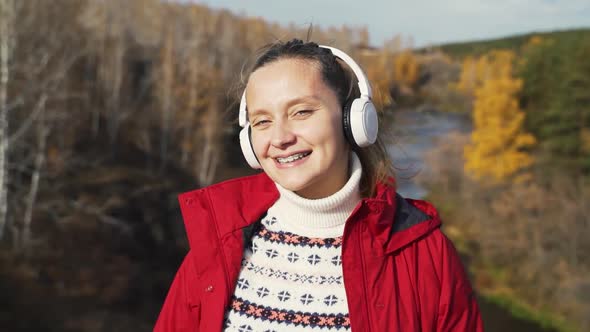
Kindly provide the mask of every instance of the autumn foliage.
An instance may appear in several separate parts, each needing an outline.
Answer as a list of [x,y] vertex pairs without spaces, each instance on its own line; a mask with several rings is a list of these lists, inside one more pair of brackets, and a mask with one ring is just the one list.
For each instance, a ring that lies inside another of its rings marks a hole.
[[394,68],[394,76],[396,81],[406,86],[412,86],[416,82],[418,78],[419,68],[418,62],[416,58],[412,52],[406,50],[395,57]]
[[462,68],[459,81],[456,86],[457,89],[468,94],[474,94],[476,89],[480,87],[488,80],[500,78],[511,77],[513,68],[513,62],[515,58],[515,54],[513,52],[504,50],[496,50],[479,57],[467,56],[462,63]]
[[363,57],[366,74],[371,84],[373,95],[373,101],[377,108],[378,109],[384,109],[389,107],[392,103],[392,99],[389,93],[390,88],[393,83],[393,73],[390,69],[393,61],[393,55],[388,50],[384,49],[369,56]]
[[477,60],[469,59],[464,64],[464,69],[459,86],[466,91],[474,90],[475,96],[473,119],[474,129],[471,137],[472,141],[465,149],[465,170],[478,179],[494,182],[512,179],[518,181],[523,179],[526,175],[518,173],[533,165],[533,157],[525,149],[535,145],[535,139],[532,135],[525,132],[523,126],[525,118],[525,114],[519,107],[517,95],[522,86],[522,81],[512,77],[512,65],[514,54],[508,51],[496,51],[491,54],[484,56]]

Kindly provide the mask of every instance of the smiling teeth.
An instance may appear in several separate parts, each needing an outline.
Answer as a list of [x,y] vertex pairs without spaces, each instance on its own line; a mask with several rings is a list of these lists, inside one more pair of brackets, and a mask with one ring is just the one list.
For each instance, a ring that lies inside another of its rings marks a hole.
[[298,153],[285,158],[276,158],[279,163],[289,163],[300,159],[305,157],[310,154],[308,153]]

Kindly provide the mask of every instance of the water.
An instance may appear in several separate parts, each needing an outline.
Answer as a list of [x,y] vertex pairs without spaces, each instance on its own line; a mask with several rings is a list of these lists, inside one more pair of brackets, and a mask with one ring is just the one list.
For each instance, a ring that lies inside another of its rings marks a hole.
[[423,187],[415,183],[414,178],[419,174],[423,172],[428,172],[428,166],[424,162],[424,156],[426,152],[433,148],[435,140],[453,131],[466,132],[470,131],[470,125],[468,119],[464,116],[456,114],[431,111],[426,112],[410,111],[400,111],[395,114],[393,132],[396,140],[396,144],[389,147],[388,151],[393,158],[394,164],[397,169],[396,176],[398,183],[398,192],[405,197],[417,199],[423,198],[427,194],[427,190]]

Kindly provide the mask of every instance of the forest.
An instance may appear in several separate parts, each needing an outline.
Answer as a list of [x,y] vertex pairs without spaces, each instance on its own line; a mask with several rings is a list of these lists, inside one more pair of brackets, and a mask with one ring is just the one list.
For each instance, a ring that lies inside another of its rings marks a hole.
[[[381,45],[371,45],[367,26],[318,27],[307,24],[282,25],[200,5],[153,0],[104,1],[92,0],[0,0],[0,294],[0,326],[16,331],[72,331],[151,330],[173,276],[188,248],[176,197],[178,193],[249,173],[238,146],[237,109],[245,74],[263,45],[296,37],[338,47],[360,61],[372,83],[384,130],[395,128],[394,114],[405,111],[460,113],[473,125],[471,133],[456,133],[441,138],[428,157],[431,171],[417,176],[429,190],[427,197],[441,210],[444,231],[467,259],[474,286],[481,295],[511,309],[515,314],[560,331],[582,331],[590,329],[590,212],[590,29],[531,34],[490,41],[415,48],[411,38],[396,35]],[[392,135],[390,145],[399,140]]]

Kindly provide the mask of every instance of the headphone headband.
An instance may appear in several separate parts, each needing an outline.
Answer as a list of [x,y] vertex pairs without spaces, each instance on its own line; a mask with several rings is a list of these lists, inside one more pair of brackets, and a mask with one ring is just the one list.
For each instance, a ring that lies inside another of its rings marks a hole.
[[246,92],[244,88],[240,103],[239,112],[239,124],[241,127],[245,127],[248,122],[247,116],[246,103]]
[[328,46],[323,45],[319,45],[319,47],[331,50],[334,55],[344,61],[353,71],[358,81],[359,88],[361,95],[370,99],[372,98],[372,93],[370,85],[368,80],[366,76],[361,68],[349,55],[342,51],[336,48]]

